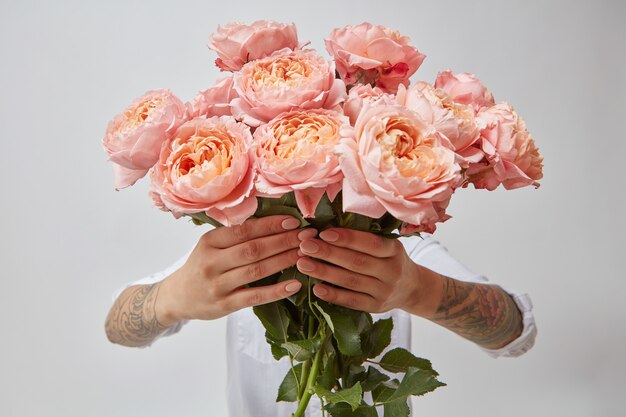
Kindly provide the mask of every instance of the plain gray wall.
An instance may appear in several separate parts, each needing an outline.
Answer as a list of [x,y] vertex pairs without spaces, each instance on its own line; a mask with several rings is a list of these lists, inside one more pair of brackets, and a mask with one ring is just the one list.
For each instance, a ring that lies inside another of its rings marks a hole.
[[416,1],[376,2],[372,1],[240,2],[154,1],[62,2],[4,1],[0,2],[0,188],[2,192],[0,324],[0,416],[225,416],[225,320],[192,322],[179,333],[143,350],[110,345],[105,336],[104,323],[115,288],[166,267],[193,245],[203,230],[151,207],[145,179],[131,189],[114,192],[112,171],[100,144],[108,120],[146,90],[169,87],[186,101],[220,77],[205,43],[218,24],[236,20],[248,22],[261,18],[297,23],[301,40],[309,39],[324,54],[322,40],[333,28],[366,20],[398,29],[428,56],[416,77],[430,81],[443,68],[476,73],[500,100],[510,101],[525,119],[546,161],[541,188],[490,192],[460,189],[449,207],[454,218],[440,227],[437,235],[453,254],[472,269],[505,286],[529,293],[534,303],[539,333],[535,348],[518,359],[491,359],[470,343],[433,324],[414,319],[414,352],[431,359],[448,386],[415,401],[416,416],[615,416],[623,411],[626,276],[624,174],[626,101],[625,2],[613,1]]

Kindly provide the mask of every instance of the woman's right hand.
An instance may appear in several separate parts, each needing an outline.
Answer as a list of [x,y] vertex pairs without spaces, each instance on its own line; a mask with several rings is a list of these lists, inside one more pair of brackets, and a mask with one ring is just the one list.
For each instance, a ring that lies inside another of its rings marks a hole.
[[267,217],[250,219],[237,226],[215,228],[202,235],[186,262],[182,267],[161,282],[155,305],[155,310],[158,321],[165,326],[170,326],[181,320],[199,319],[204,320],[217,319],[243,308],[272,302],[293,295],[302,287],[298,280],[289,280],[266,286],[245,288],[248,284],[278,272],[296,264],[298,257],[298,248],[301,240],[314,237],[317,233],[315,229],[299,229],[300,221],[294,217],[281,215]]

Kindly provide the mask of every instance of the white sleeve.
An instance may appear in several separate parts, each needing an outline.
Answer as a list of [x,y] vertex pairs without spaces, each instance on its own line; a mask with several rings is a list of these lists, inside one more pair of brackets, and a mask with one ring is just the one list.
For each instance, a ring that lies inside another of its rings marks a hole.
[[523,329],[520,336],[502,348],[496,349],[487,349],[479,346],[483,351],[494,358],[503,357],[518,357],[532,348],[537,334],[537,330],[532,310],[533,306],[530,297],[525,293],[520,293],[491,282],[483,275],[476,274],[451,255],[446,248],[430,234],[422,233],[423,239],[419,237],[400,238],[405,246],[409,255],[413,261],[445,276],[459,280],[486,284],[497,285],[511,296],[522,314],[523,320]]
[[[193,250],[191,249],[174,263],[165,269],[142,278],[132,282],[129,282],[118,288],[112,295],[112,302],[114,303],[124,290],[129,287],[135,285],[144,285],[156,283],[164,279],[180,268],[186,261]],[[188,320],[182,320],[170,327],[164,332],[155,338],[148,344],[141,347],[144,348],[151,346],[155,341],[164,336],[168,336],[179,332],[184,325],[188,323]]]

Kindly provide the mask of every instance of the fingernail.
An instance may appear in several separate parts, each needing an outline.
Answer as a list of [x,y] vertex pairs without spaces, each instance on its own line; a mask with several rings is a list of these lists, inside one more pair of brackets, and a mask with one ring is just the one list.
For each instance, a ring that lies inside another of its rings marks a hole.
[[297,219],[292,217],[292,218],[285,219],[281,224],[284,229],[286,230],[290,230],[295,229],[300,226],[300,221]]
[[315,266],[313,262],[308,259],[304,258],[297,260],[297,266],[301,271],[305,271],[306,272],[311,271],[315,269]]
[[326,288],[315,285],[313,288],[314,293],[319,296],[323,296],[322,297],[328,294],[328,292]]
[[315,242],[308,240],[309,241],[304,241],[300,244],[300,248],[301,248],[303,252],[313,253],[317,253],[319,249],[319,247]]
[[316,236],[317,234],[317,230],[314,228],[308,228],[310,229],[306,229],[298,233],[298,239],[300,240],[304,240],[308,238],[312,238]]
[[339,236],[337,232],[329,230],[320,233],[320,238],[325,241],[330,242],[334,242],[338,240]]
[[285,290],[290,293],[298,291],[301,287],[302,285],[300,282],[296,281],[290,283],[285,286]]

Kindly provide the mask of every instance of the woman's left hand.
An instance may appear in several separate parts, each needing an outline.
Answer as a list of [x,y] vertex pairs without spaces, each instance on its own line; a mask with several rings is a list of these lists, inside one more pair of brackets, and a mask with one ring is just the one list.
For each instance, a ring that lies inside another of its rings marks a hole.
[[412,261],[406,252],[402,243],[396,239],[389,239],[371,233],[344,228],[330,228],[318,234],[321,239],[313,238],[303,240],[300,244],[300,256],[296,266],[302,273],[337,286],[318,284],[313,287],[313,292],[322,300],[353,309],[374,313],[381,313],[396,308],[407,309],[416,302],[420,287],[420,267]]

